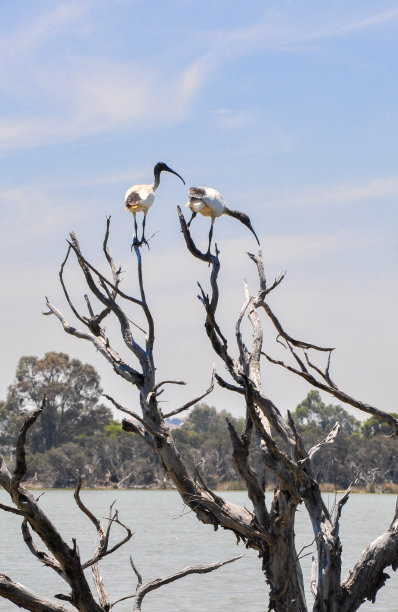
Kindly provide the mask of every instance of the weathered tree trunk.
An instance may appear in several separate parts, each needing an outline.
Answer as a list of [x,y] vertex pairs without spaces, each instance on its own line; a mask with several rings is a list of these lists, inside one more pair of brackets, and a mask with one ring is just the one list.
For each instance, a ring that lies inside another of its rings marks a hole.
[[[267,295],[277,288],[284,274],[267,286],[261,254],[249,256],[257,269],[260,289],[253,296],[245,283],[245,300],[235,327],[236,357],[231,351],[231,346],[217,319],[219,293],[218,278],[220,271],[219,253],[201,253],[195,245],[179,208],[180,224],[188,251],[196,258],[210,266],[210,288],[208,293],[200,286],[199,298],[205,310],[205,330],[214,351],[226,368],[230,380],[214,374],[219,386],[240,395],[246,411],[246,427],[241,435],[228,422],[235,465],[246,484],[253,511],[232,504],[210,490],[198,472],[190,473],[179,454],[166,423],[166,418],[185,410],[211,392],[213,383],[203,395],[164,415],[157,400],[165,384],[182,384],[171,380],[156,382],[153,352],[155,333],[154,323],[144,292],[141,252],[138,244],[134,244],[138,273],[138,298],[127,295],[120,290],[120,277],[107,245],[109,233],[109,220],[103,249],[112,272],[112,281],[108,279],[86,260],[74,234],[60,275],[66,297],[75,315],[86,329],[80,330],[69,324],[64,315],[47,300],[48,311],[59,319],[67,333],[90,342],[108,361],[117,373],[138,389],[141,414],[123,407],[112,399],[115,406],[131,417],[123,420],[123,428],[144,440],[158,455],[184,501],[202,522],[230,530],[249,547],[258,551],[270,590],[270,609],[279,612],[307,610],[301,569],[295,546],[294,522],[297,505],[303,501],[311,521],[316,545],[316,556],[311,587],[315,597],[314,610],[321,612],[354,611],[366,597],[374,597],[385,580],[384,567],[397,567],[398,545],[396,521],[382,539],[386,551],[378,544],[370,545],[345,581],[341,583],[341,545],[339,537],[339,521],[343,505],[347,501],[350,487],[339,503],[332,518],[324,504],[312,466],[312,457],[325,446],[334,442],[339,430],[338,423],[326,438],[310,449],[306,449],[290,415],[286,422],[277,407],[263,392],[261,377],[262,358],[289,371],[346,403],[389,423],[398,435],[398,421],[394,416],[355,399],[340,390],[330,377],[330,362],[332,350],[296,339],[287,333],[267,302]],[[75,253],[89,289],[101,304],[102,312],[95,316],[90,304],[90,318],[78,313],[67,292],[63,279],[63,270],[71,250]],[[265,468],[273,473],[278,482],[270,508],[266,506],[263,485],[250,463],[250,442],[252,437],[257,439]],[[291,359],[290,363],[276,360],[263,350],[263,332],[260,317],[261,312],[272,323],[278,340],[284,344]],[[138,367],[124,361],[112,346],[101,323],[112,313],[119,322],[122,338]],[[145,315],[147,327],[145,343],[141,346],[135,338],[136,330],[118,302],[122,299],[127,304],[136,306]],[[251,324],[253,338],[250,348],[244,339],[241,324],[246,316]],[[327,355],[327,366],[322,368],[315,363],[317,355]],[[367,585],[363,587],[363,575]]]
[[276,517],[273,521],[273,535],[274,545],[269,549],[268,558],[264,558],[263,567],[270,589],[270,609],[279,612],[283,610],[302,612],[307,610],[301,566],[296,552],[294,527],[296,504],[289,492],[280,490],[274,495],[273,507]]

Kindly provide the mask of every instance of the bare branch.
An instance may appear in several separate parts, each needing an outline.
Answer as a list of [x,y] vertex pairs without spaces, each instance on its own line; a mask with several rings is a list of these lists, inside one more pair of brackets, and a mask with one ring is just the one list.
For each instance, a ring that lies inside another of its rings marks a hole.
[[170,583],[192,574],[202,574],[214,571],[227,564],[236,561],[244,555],[240,555],[229,559],[208,565],[202,566],[201,565],[195,566],[189,566],[177,572],[166,577],[157,579],[150,582],[145,585],[137,587],[134,611],[140,611],[143,598],[150,592],[163,586]]
[[262,251],[263,250],[259,249],[257,257],[254,253],[247,252],[247,254],[252,261],[256,264],[259,278],[260,290],[262,292],[267,291],[267,285],[264,268],[263,262]]
[[217,264],[217,255],[213,256],[210,252],[202,253],[196,246],[191,236],[189,229],[187,225],[180,206],[177,206],[177,208],[181,229],[184,236],[187,247],[191,254],[197,258],[203,261],[213,265]]
[[16,463],[14,472],[11,483],[11,488],[13,492],[13,496],[17,491],[19,486],[26,472],[26,465],[25,448],[26,436],[29,429],[36,421],[45,408],[46,403],[46,399],[43,398],[41,406],[37,409],[24,421],[17,440],[16,447]]
[[214,381],[216,373],[215,368],[214,364],[211,377],[211,382],[209,388],[201,395],[185,404],[181,407],[175,410],[164,415],[164,418],[168,418],[175,415],[188,409],[192,406],[196,404],[203,399],[213,391],[214,387]]
[[329,352],[327,365],[324,371],[323,371],[310,361],[308,354],[305,350],[304,352],[307,363],[309,367],[316,371],[326,382],[327,384],[333,388],[337,389],[336,385],[333,382],[330,377],[329,370],[330,370],[330,366],[332,351],[330,353]]
[[259,298],[262,299],[273,290],[282,282],[286,275],[286,271],[281,272],[277,278],[274,281],[271,287],[267,288],[263,262],[262,250],[260,249],[257,256],[252,253],[248,252],[246,253],[252,261],[256,264],[260,283],[260,287]]
[[155,445],[153,437],[147,432],[142,428],[138,426],[133,422],[127,419],[122,419],[122,429],[127,432],[136,434],[153,449],[155,449]]
[[[133,560],[132,556],[130,554],[130,564],[134,572],[137,577],[137,589],[141,586],[143,582],[142,577],[140,573],[136,567]],[[113,602],[111,606],[111,610],[117,604],[128,599],[131,599],[136,597],[136,593],[132,595],[128,595],[120,598]]]
[[[111,519],[110,517],[106,535],[105,546],[100,552],[97,558],[97,561],[105,557],[110,555],[120,548],[132,538],[133,533],[124,523],[119,520],[118,515],[117,509]],[[109,537],[111,528],[113,523],[120,525],[126,532],[126,536],[118,542],[108,550]],[[88,562],[84,567],[88,566],[92,562]]]
[[398,436],[398,420],[392,414],[387,413],[353,398],[336,387],[331,387],[328,385],[317,380],[314,376],[307,372],[303,372],[286,364],[282,361],[274,359],[264,352],[262,353],[266,358],[267,360],[276,365],[278,365],[302,378],[303,378],[313,386],[322,390],[332,395],[344,403],[348,404],[362,411],[372,415],[387,423],[394,428],[394,430]]
[[142,384],[143,380],[143,375],[123,361],[119,354],[110,346],[108,341],[100,336],[97,336],[92,333],[79,330],[69,324],[65,316],[53,305],[49,301],[46,297],[46,302],[50,312],[44,314],[54,314],[61,323],[65,331],[65,332],[78,338],[90,341],[94,346],[105,358],[112,366],[115,372],[126,380],[136,385]]
[[92,522],[96,529],[100,538],[101,543],[105,538],[105,532],[101,523],[95,516],[83,503],[80,496],[80,492],[82,484],[82,478],[81,474],[78,474],[78,478],[76,486],[74,493],[74,498],[78,507],[89,519]]
[[139,422],[146,427],[145,421],[144,420],[141,416],[134,412],[124,407],[120,404],[113,398],[107,394],[103,394],[103,396],[113,403],[114,406],[119,410],[127,414]]
[[11,580],[9,577],[4,574],[0,573],[0,596],[5,598],[17,606],[33,612],[70,612],[70,608],[67,608],[48,599],[41,596],[24,586]]
[[[289,335],[264,299],[284,280],[284,272],[267,287],[261,250],[258,255],[248,254],[258,271],[259,291],[252,297],[245,281],[245,302],[239,315],[235,330],[238,351],[235,359],[225,333],[217,320],[218,315],[220,258],[217,244],[214,254],[201,252],[195,245],[179,206],[178,211],[181,228],[187,248],[193,256],[210,266],[209,290],[199,284],[199,299],[205,308],[205,330],[215,353],[221,358],[232,380],[227,382],[213,371],[210,387],[205,393],[164,416],[158,398],[165,384],[182,384],[182,381],[165,380],[156,384],[156,370],[153,353],[154,324],[145,294],[141,253],[137,240],[133,245],[136,254],[140,300],[127,296],[119,290],[120,270],[116,268],[108,247],[110,220],[108,219],[103,249],[112,273],[112,283],[84,258],[76,237],[72,234],[70,248],[74,251],[89,288],[105,308],[101,314],[111,312],[120,323],[122,339],[139,362],[139,371],[128,367],[111,347],[103,331],[98,338],[84,317],[80,318],[89,328],[92,334],[80,332],[69,326],[65,318],[50,305],[50,312],[57,316],[69,334],[91,340],[121,376],[138,387],[141,416],[123,407],[110,396],[106,396],[117,408],[131,417],[134,421],[123,420],[122,429],[136,433],[155,450],[186,505],[205,523],[231,530],[245,545],[258,551],[270,589],[270,608],[285,612],[294,600],[297,609],[306,609],[303,581],[299,559],[294,546],[294,519],[298,503],[304,501],[312,522],[318,553],[310,586],[316,598],[315,607],[325,612],[325,602],[347,603],[339,612],[349,612],[348,604],[356,601],[354,594],[356,586],[348,582],[341,585],[341,545],[338,533],[338,525],[342,508],[348,497],[349,489],[338,504],[333,523],[322,499],[311,461],[318,451],[335,440],[338,430],[337,424],[326,438],[307,453],[290,413],[286,422],[275,404],[263,393],[259,357],[264,354],[268,360],[301,377],[313,386],[330,393],[342,401],[363,409],[390,422],[398,433],[398,420],[348,397],[336,387],[330,376],[331,349],[296,339]],[[245,481],[254,508],[253,512],[224,500],[212,491],[196,469],[193,474],[181,457],[164,419],[186,410],[209,394],[214,386],[214,379],[223,387],[244,396],[246,409],[246,427],[240,436],[230,422],[228,425],[233,446],[234,462]],[[374,596],[386,576],[383,571],[388,560],[395,570],[396,560],[397,511],[393,524],[382,542],[389,552],[383,559],[378,548],[371,546],[368,557],[354,568],[355,578],[363,582],[364,568],[375,556],[379,565],[371,577],[375,581],[365,594]],[[100,543],[94,557],[83,566],[93,565],[102,607],[110,606],[96,564],[100,559],[114,551],[131,537],[131,532],[123,525],[128,535],[108,551],[111,526],[119,521],[117,513],[110,510],[107,530],[98,527],[99,521],[82,505],[83,510],[94,524],[100,536]],[[259,314],[262,310],[270,320],[279,340],[290,353],[287,358],[293,365],[276,360],[262,352],[263,332]],[[265,504],[263,475],[257,475],[250,463],[250,443],[255,437],[260,448],[264,475],[269,468],[276,477],[277,485],[269,512]],[[133,324],[115,298],[128,300],[141,309],[146,319],[146,343],[142,346],[135,341]],[[152,590],[190,573],[200,573],[191,567],[143,586],[141,575],[130,561],[138,579],[134,610],[140,610],[143,597]],[[247,316],[252,327],[253,343],[243,340],[243,320]],[[67,572],[68,551],[64,551],[57,558]],[[8,477],[6,471],[0,468],[0,480],[7,485]],[[328,359],[325,367],[316,364],[320,354]],[[87,297],[88,308],[92,321],[94,311]],[[79,556],[75,545],[70,554]],[[114,603],[134,597],[129,594]],[[337,612],[337,604],[333,605],[329,612]],[[77,581],[73,586],[73,596],[77,591]],[[314,360],[311,350],[319,352]]]
[[314,597],[316,598],[318,593],[317,592],[317,582],[316,578],[317,574],[317,565],[315,557],[313,555],[312,560],[311,580],[310,585],[311,591]]
[[[235,327],[235,334],[239,351],[240,361],[244,368],[246,376],[249,374],[248,367],[248,350],[243,341],[241,330],[241,324],[244,316],[248,308],[251,301],[251,297],[247,295],[244,303],[239,314]],[[247,291],[247,285],[245,281],[245,287]]]
[[58,561],[49,555],[47,552],[39,550],[33,541],[26,518],[22,523],[21,528],[24,541],[27,546],[32,554],[41,562],[48,567],[50,567],[60,575],[63,579],[67,581],[67,577]]
[[335,514],[333,520],[333,526],[334,524],[333,533],[334,535],[338,535],[339,531],[339,522],[343,506],[345,505],[353,488],[360,478],[357,474],[339,501],[337,505],[335,510]]
[[[108,526],[106,531],[105,531],[101,522],[95,516],[83,503],[80,497],[80,493],[82,482],[82,478],[79,474],[77,485],[74,494],[75,500],[79,508],[89,519],[95,527],[99,536],[99,545],[92,559],[83,564],[83,569],[97,564],[100,560],[114,552],[132,538],[132,533],[130,529],[119,520],[117,510],[112,514],[113,504],[111,505],[108,520]],[[117,523],[124,528],[128,535],[108,550],[110,533],[113,523]],[[99,589],[105,593],[100,573],[98,568],[93,570],[95,580],[99,580],[97,587]]]
[[0,510],[2,510],[18,515],[25,517],[25,513],[24,512],[20,510],[1,503],[0,504]]
[[135,242],[134,247],[137,259],[139,285],[141,297],[141,303],[148,325],[148,336],[147,340],[146,349],[148,356],[152,359],[152,354],[154,342],[154,323],[152,315],[148,306],[145,294],[142,272],[142,264],[141,253],[139,247]]
[[308,453],[308,457],[311,459],[319,450],[325,446],[333,443],[340,429],[340,425],[337,421],[331,431],[323,441],[312,447]]
[[[119,284],[121,281],[121,267],[117,268],[112,256],[110,249],[108,245],[108,241],[110,232],[110,222],[111,218],[110,215],[107,219],[107,223],[105,236],[103,244],[103,250],[112,272],[114,287],[118,288]],[[112,296],[113,299],[115,299],[117,294],[117,290],[114,290]]]
[[148,362],[148,356],[144,350],[134,339],[130,326],[128,317],[117,303],[111,298],[109,292],[106,297],[98,288],[92,276],[90,270],[94,273],[103,284],[108,286],[124,298],[140,306],[146,313],[146,307],[141,301],[124,294],[108,280],[93,266],[83,257],[77,238],[74,233],[70,233],[71,239],[70,244],[76,255],[83,274],[90,289],[100,302],[111,309],[119,321],[121,328],[123,340],[128,349],[132,351],[139,361],[145,372]]
[[351,610],[355,610],[367,599],[370,601],[375,602],[378,590],[384,585],[389,576],[383,571],[390,565],[395,572],[398,568],[398,520],[396,520],[386,532],[373,541],[370,545],[366,547],[357,563],[348,575],[342,584],[342,588],[344,596],[341,605],[341,612],[348,612]]
[[184,385],[188,384],[184,381],[168,380],[164,380],[166,381],[161,381],[161,382],[155,385],[152,392],[153,392],[156,396],[159,389],[166,384]]
[[256,471],[249,465],[249,450],[250,438],[245,432],[239,437],[230,419],[226,418],[227,423],[233,447],[233,461],[239,473],[246,483],[249,497],[252,502],[257,522],[263,527],[269,527],[269,515],[266,507],[264,490],[260,485]]
[[[77,239],[75,234],[71,233],[72,242],[68,241],[69,247],[73,249],[78,259],[83,265],[83,267],[87,267],[87,271],[91,270],[98,278],[101,281],[109,287],[118,295],[124,299],[133,303],[137,305],[142,306],[142,302],[134,297],[128,295],[123,292],[105,277],[93,266],[85,259],[80,250]],[[98,297],[98,289],[95,288],[96,290],[92,292]],[[91,289],[91,282],[89,285]]]
[[94,563],[92,566],[92,571],[94,583],[98,594],[101,607],[105,610],[110,610],[110,602],[106,591],[103,582],[102,576],[99,569],[98,563]]
[[130,554],[130,563],[133,570],[137,578],[137,586],[140,587],[143,583],[143,581],[142,576],[137,568],[134,563],[132,556]]
[[300,463],[305,463],[306,465],[310,464],[308,454],[304,446],[303,440],[299,434],[290,412],[289,410],[287,413],[288,419],[288,423],[290,428],[293,433],[295,442],[294,452],[296,459],[300,465]]
[[398,495],[397,498],[396,503],[394,516],[392,522],[390,526],[390,529],[392,529],[394,524],[398,521]]
[[231,384],[226,381],[220,376],[218,374],[214,374],[218,384],[222,387],[240,394],[244,396],[245,392],[243,388]]
[[61,264],[59,275],[60,282],[66,299],[73,313],[79,321],[86,325],[87,325],[87,320],[82,317],[75,308],[70,298],[67,290],[64,281],[63,275],[65,266],[68,260],[71,249],[71,247],[69,244],[67,251],[64,261]]
[[329,352],[334,350],[333,348],[323,347],[310,343],[302,341],[295,339],[286,332],[285,331],[282,326],[278,319],[271,309],[269,305],[260,298],[254,301],[257,308],[262,307],[274,325],[274,326],[278,332],[278,334],[291,344],[297,348],[307,349],[314,349],[323,352]]

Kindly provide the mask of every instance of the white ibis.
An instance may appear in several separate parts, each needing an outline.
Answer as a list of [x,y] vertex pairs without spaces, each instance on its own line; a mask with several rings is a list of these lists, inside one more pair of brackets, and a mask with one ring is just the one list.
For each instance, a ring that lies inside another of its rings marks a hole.
[[224,214],[235,218],[248,227],[255,237],[260,246],[260,242],[252,226],[249,218],[245,213],[229,209],[224,202],[222,196],[219,191],[209,187],[191,187],[189,191],[189,197],[186,205],[192,212],[191,218],[188,224],[188,228],[192,221],[198,213],[211,218],[211,226],[209,234],[209,243],[208,252],[210,252],[211,243],[213,232],[213,225],[216,218]]
[[142,232],[142,238],[139,244],[147,243],[144,235],[145,229],[146,216],[150,207],[153,205],[155,197],[155,192],[159,185],[160,181],[160,173],[163,171],[167,171],[176,175],[185,183],[184,179],[176,172],[162,162],[158,162],[154,168],[154,180],[153,184],[135,185],[128,189],[125,195],[125,208],[132,213],[134,217],[135,233],[135,242],[137,239],[137,228],[136,213],[140,212],[144,213]]

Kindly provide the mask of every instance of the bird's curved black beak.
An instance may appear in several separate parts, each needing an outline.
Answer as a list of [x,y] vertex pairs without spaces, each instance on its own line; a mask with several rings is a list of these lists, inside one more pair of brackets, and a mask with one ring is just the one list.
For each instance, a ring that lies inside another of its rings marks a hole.
[[180,178],[184,185],[185,185],[185,182],[183,178],[176,172],[169,167],[165,165],[166,166],[161,169],[164,170],[174,174],[175,175]]
[[247,226],[254,236],[255,237],[258,244],[260,247],[260,242],[251,224],[250,218],[245,215],[244,216],[244,217],[240,219],[243,224]]
[[258,246],[260,246],[260,242],[253,228],[250,223],[249,221],[248,227],[251,231],[255,237],[258,244]]

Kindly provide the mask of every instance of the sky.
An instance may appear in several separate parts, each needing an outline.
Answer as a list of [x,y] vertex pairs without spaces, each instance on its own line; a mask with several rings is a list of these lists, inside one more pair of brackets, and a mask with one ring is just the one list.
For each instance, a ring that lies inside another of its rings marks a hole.
[[[135,259],[130,250],[134,219],[124,209],[124,193],[132,184],[152,182],[155,162],[164,161],[185,178],[187,188],[173,175],[163,172],[155,203],[146,220],[151,249],[142,248],[147,298],[156,320],[155,355],[158,379],[186,380],[186,387],[168,387],[163,396],[167,413],[203,392],[208,387],[213,361],[222,376],[225,368],[213,355],[203,327],[204,313],[197,297],[197,281],[208,287],[208,268],[188,255],[179,227],[175,206],[186,204],[188,186],[212,186],[220,191],[229,207],[247,212],[261,241],[267,279],[271,281],[284,269],[287,277],[269,300],[290,335],[334,348],[331,371],[336,384],[347,393],[386,411],[396,411],[397,282],[398,8],[395,1],[286,1],[131,0],[14,2],[3,0],[0,6],[0,194],[2,238],[0,242],[2,290],[0,399],[5,399],[20,357],[58,350],[96,366],[105,392],[133,411],[138,409],[136,390],[119,378],[90,344],[66,335],[55,317],[44,317],[45,295],[74,323],[57,279],[70,230],[76,231],[85,255],[105,272],[101,251],[107,215],[112,215],[110,249],[124,272],[123,291],[137,294]],[[234,329],[244,298],[243,278],[247,278],[252,293],[258,289],[254,267],[245,252],[257,250],[253,235],[236,220],[224,217],[215,222],[215,239],[221,252],[219,321],[234,353]],[[284,413],[302,401],[311,388],[276,366],[263,364],[263,390]],[[245,414],[241,398],[218,388],[206,401],[237,416]],[[73,262],[66,273],[71,295],[80,306],[86,289]],[[205,249],[210,221],[197,217],[192,226],[193,237]],[[286,356],[265,322],[265,351],[279,358]],[[116,327],[109,324],[107,331],[124,356]],[[131,311],[130,317],[137,322],[141,316]],[[324,402],[338,403],[323,393]]]

